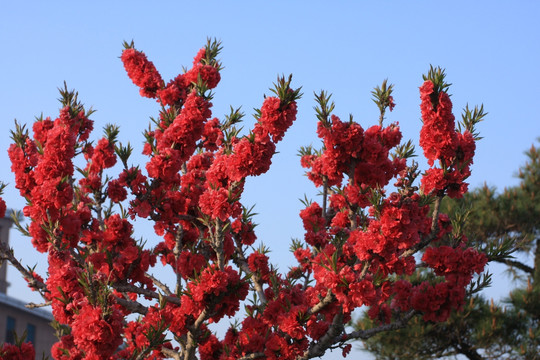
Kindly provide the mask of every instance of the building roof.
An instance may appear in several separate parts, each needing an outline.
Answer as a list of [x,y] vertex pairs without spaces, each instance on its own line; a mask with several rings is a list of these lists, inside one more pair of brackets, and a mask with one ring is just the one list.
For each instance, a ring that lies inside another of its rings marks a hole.
[[36,316],[48,321],[52,321],[53,317],[52,313],[44,309],[40,308],[31,309],[26,307],[26,303],[20,300],[7,295],[3,293],[0,293],[0,304],[11,307],[16,309],[27,313],[31,315]]

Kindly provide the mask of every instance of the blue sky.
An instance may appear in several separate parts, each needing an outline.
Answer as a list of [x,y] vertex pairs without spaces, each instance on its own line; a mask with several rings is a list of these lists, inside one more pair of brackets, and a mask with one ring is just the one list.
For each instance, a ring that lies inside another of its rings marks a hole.
[[[269,174],[248,181],[244,202],[248,205],[256,204],[258,237],[273,250],[274,261],[284,269],[291,260],[287,252],[291,237],[303,237],[298,213],[304,193],[311,197],[317,193],[304,176],[296,152],[301,145],[317,144],[313,93],[323,89],[333,93],[337,115],[346,118],[350,112],[365,129],[377,122],[377,109],[370,99],[370,91],[387,77],[395,86],[394,98],[397,105],[386,121],[399,121],[405,138],[411,138],[417,144],[421,125],[418,88],[430,64],[446,68],[457,118],[465,105],[483,104],[489,115],[478,127],[484,139],[479,142],[470,184],[474,187],[486,183],[501,188],[517,184],[514,173],[525,160],[524,153],[540,134],[538,96],[540,92],[540,26],[538,22],[540,3],[533,1],[456,1],[450,2],[406,1],[271,1],[189,2],[175,1],[87,2],[63,1],[49,2],[3,2],[0,13],[0,120],[5,130],[0,134],[0,152],[1,180],[10,184],[4,196],[10,207],[21,209],[25,204],[15,191],[6,150],[10,143],[8,129],[13,128],[13,119],[29,124],[39,113],[55,118],[59,106],[57,89],[66,80],[68,87],[78,89],[82,102],[96,109],[94,140],[105,123],[118,123],[121,128],[120,140],[134,144],[137,153],[132,162],[141,162],[142,132],[159,109],[156,102],[138,97],[138,90],[127,77],[119,59],[123,40],[134,40],[137,48],[145,52],[167,81],[191,64],[193,57],[209,36],[222,40],[222,81],[215,91],[213,114],[221,119],[231,106],[242,106],[246,114],[246,128],[253,124],[252,109],[261,105],[263,96],[279,74],[293,74],[293,85],[302,87],[304,95],[298,106],[298,119],[280,144]],[[11,241],[19,257],[30,265],[37,260],[27,242],[13,231]],[[27,296],[12,270],[10,277],[12,295]],[[144,236],[153,237],[142,223],[139,228]]]

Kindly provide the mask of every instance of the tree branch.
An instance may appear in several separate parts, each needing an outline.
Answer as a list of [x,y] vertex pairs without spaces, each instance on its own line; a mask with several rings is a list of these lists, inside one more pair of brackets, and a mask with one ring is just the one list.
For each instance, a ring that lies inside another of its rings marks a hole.
[[242,249],[240,241],[236,241],[236,252],[237,256],[233,258],[233,260],[239,268],[247,274],[251,274],[250,278],[249,278],[263,306],[267,303],[266,297],[258,275],[253,273],[249,268],[248,264]]
[[327,295],[316,305],[311,308],[307,313],[308,316],[312,315],[322,310],[325,306],[329,304],[334,300],[334,296],[330,290],[328,290]]
[[19,273],[23,276],[28,283],[29,287],[38,291],[44,300],[45,298],[44,293],[48,291],[45,283],[36,279],[32,273],[27,269],[15,258],[14,253],[12,249],[7,247],[3,242],[0,242],[0,260],[6,260],[14,266]]
[[151,279],[154,284],[155,285],[159,288],[168,296],[173,296],[172,292],[170,290],[167,285],[164,284],[159,280],[152,275],[147,273],[146,276]]
[[159,350],[166,356],[175,360],[181,360],[181,358],[180,353],[177,352],[171,349],[164,347],[163,347]]
[[[175,236],[175,245],[173,250],[173,254],[175,257],[175,264],[178,264],[179,257],[181,253],[182,245],[183,231],[183,227],[182,225],[178,225]],[[182,278],[180,273],[178,271],[176,267],[175,269],[176,279],[175,294],[179,294],[181,290],[181,282]]]
[[123,306],[133,312],[138,313],[144,315],[146,315],[148,311],[147,307],[146,307],[141,304],[137,302],[118,297],[116,297],[116,301],[119,305]]
[[343,322],[343,312],[341,308],[335,316],[326,334],[315,344],[309,348],[301,359],[303,360],[306,359],[323,356],[327,349],[335,343],[340,341],[341,339],[344,327]]
[[[160,294],[151,290],[141,288],[134,285],[129,284],[125,283],[113,283],[111,286],[116,290],[122,292],[129,292],[138,294],[152,298],[157,299],[163,298]],[[165,299],[169,302],[177,305],[181,305],[180,299],[176,297],[172,296],[164,296]]]
[[327,220],[326,219],[327,207],[328,187],[328,177],[325,175],[323,175],[323,200],[322,215],[323,219]]
[[396,330],[405,327],[410,319],[417,314],[416,310],[411,310],[405,314],[405,315],[394,322],[389,324],[385,324],[377,327],[366,330],[358,330],[346,335],[347,340],[352,339],[367,339],[381,332]]
[[208,310],[204,309],[201,313],[196,320],[194,324],[187,334],[187,342],[185,350],[184,360],[190,360],[195,359],[195,352],[198,346],[197,339],[200,327],[207,318],[209,314]]
[[497,262],[502,263],[509,266],[517,268],[529,274],[533,275],[534,273],[534,268],[531,267],[518,261],[509,259],[496,259],[493,261]]
[[35,308],[39,308],[49,306],[52,304],[52,301],[46,301],[48,302],[36,304],[31,302],[31,303],[26,304],[25,307],[31,309]]

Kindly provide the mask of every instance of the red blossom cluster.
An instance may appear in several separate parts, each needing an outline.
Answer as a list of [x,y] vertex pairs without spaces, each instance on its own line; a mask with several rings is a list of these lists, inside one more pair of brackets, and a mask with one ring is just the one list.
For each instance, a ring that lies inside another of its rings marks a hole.
[[[386,186],[394,174],[404,169],[406,165],[402,159],[389,160],[389,151],[401,141],[401,133],[397,124],[393,124],[386,128],[376,125],[364,130],[357,122],[342,122],[339,117],[332,115],[330,121],[319,121],[317,132],[324,144],[324,152],[319,156],[307,154],[302,157],[302,166],[312,169],[307,174],[317,187],[323,185],[324,180],[328,186],[339,185],[345,176],[354,180],[348,185],[362,189],[366,189],[370,187],[382,187]],[[356,200],[361,201],[362,195]]]
[[[323,147],[319,152],[309,148],[302,150],[302,166],[308,169],[308,175],[315,185],[323,189],[323,206],[316,202],[310,203],[299,213],[304,225],[307,248],[299,247],[294,253],[301,266],[294,275],[312,273],[316,281],[313,287],[318,297],[314,303],[330,295],[339,305],[325,318],[318,316],[329,328],[338,317],[347,322],[353,310],[364,305],[370,306],[368,313],[371,318],[385,323],[402,314],[422,313],[425,320],[445,321],[452,310],[460,308],[466,295],[465,289],[475,273],[481,273],[488,258],[472,248],[467,248],[463,238],[459,238],[454,247],[442,246],[428,247],[420,265],[414,257],[415,253],[447,236],[451,230],[447,215],[437,212],[443,195],[455,196],[467,190],[463,180],[470,175],[470,166],[474,152],[473,124],[481,119],[469,119],[463,134],[456,132],[449,95],[445,91],[433,96],[434,70],[421,88],[423,124],[420,143],[431,166],[437,158],[443,165],[445,183],[434,192],[426,190],[434,169],[429,169],[422,178],[424,195],[418,194],[411,181],[418,176],[415,166],[407,166],[406,158],[412,155],[410,145],[399,146],[393,156],[389,157],[390,151],[400,143],[401,134],[396,124],[384,127],[380,124],[365,130],[352,120],[345,123],[331,113],[333,106],[324,92],[317,97],[320,107],[317,111],[319,115],[318,133],[323,141]],[[383,117],[386,108],[390,107],[391,87],[389,92],[384,82],[382,91],[374,92]],[[439,279],[434,284],[431,279],[420,282],[408,280],[420,268],[430,269]],[[396,186],[398,191],[387,195],[385,187],[393,177],[397,179]],[[435,199],[435,205],[430,208],[425,196]],[[445,88],[444,77],[438,77],[440,87]],[[437,107],[432,102],[435,98]]]
[[152,62],[148,60],[145,54],[129,46],[129,48],[122,52],[121,59],[128,75],[135,85],[139,87],[141,96],[152,98],[156,98],[156,92],[163,87],[163,80]]
[[31,342],[25,342],[21,344],[13,344],[5,343],[0,346],[0,355],[1,359],[6,360],[27,360],[35,358],[35,351]]
[[[156,98],[163,107],[153,127],[146,132],[143,154],[150,158],[143,168],[128,165],[131,148],[117,142],[118,128],[110,125],[95,146],[87,140],[93,123],[73,92],[62,91],[63,106],[57,120],[43,119],[33,125],[33,136],[19,126],[9,151],[18,190],[29,201],[23,212],[31,221],[26,233],[39,251],[48,253],[49,268],[46,280],[30,273],[31,285],[49,301],[61,336],[52,351],[54,359],[194,359],[197,353],[201,359],[307,359],[322,356],[328,349],[341,348],[345,357],[352,347],[347,342],[367,335],[361,332],[349,332],[345,326],[356,308],[369,307],[369,315],[383,324],[420,314],[427,320],[442,321],[461,304],[474,273],[481,273],[487,258],[461,241],[453,247],[440,244],[451,230],[447,216],[439,213],[440,199],[446,194],[452,196],[465,190],[462,180],[468,175],[475,141],[470,132],[456,133],[449,97],[429,80],[421,87],[423,124],[421,143],[431,166],[438,159],[442,168],[431,168],[422,179],[423,195],[412,184],[418,173],[407,161],[411,150],[400,143],[402,136],[397,124],[382,126],[385,110],[394,106],[390,85],[377,93],[381,122],[364,130],[356,121],[343,122],[332,112],[324,93],[317,97],[320,106],[317,132],[322,141],[322,150],[303,149],[301,161],[314,185],[322,189],[323,203],[308,202],[300,214],[305,230],[305,243],[295,242],[292,247],[299,265],[283,275],[270,263],[265,247],[253,248],[256,237],[251,212],[240,203],[246,178],[267,172],[278,143],[295,120],[300,91],[290,87],[291,79],[279,78],[273,95],[265,98],[252,129],[243,137],[235,126],[242,114],[234,110],[223,122],[212,116],[209,90],[219,84],[219,42],[209,42],[194,58],[193,67],[165,84],[155,67],[142,52],[127,44],[121,58],[129,76],[144,97]],[[159,242],[149,245],[135,241],[132,222],[139,218],[150,219]],[[237,315],[243,304],[246,314],[219,339],[209,325]],[[167,284],[149,274],[158,262],[175,274],[176,282]],[[420,267],[432,272],[434,280],[415,282],[409,279]],[[80,178],[76,179],[74,160],[80,154],[85,158]],[[113,178],[105,174],[120,163],[124,166]],[[435,170],[443,171],[441,179],[433,180]],[[396,182],[394,192],[387,188],[393,178]],[[421,263],[414,255],[425,250]]]
[[[422,188],[425,193],[444,193],[453,198],[461,198],[468,188],[468,184],[464,180],[470,176],[470,170],[476,146],[473,134],[469,131],[457,132],[455,128],[455,118],[452,112],[452,103],[446,89],[442,84],[444,80],[444,73],[432,70],[431,79],[427,79],[420,88],[421,108],[423,124],[420,134],[420,144],[431,168],[427,170],[425,175],[422,179]],[[439,161],[440,167],[433,167],[435,162]]]

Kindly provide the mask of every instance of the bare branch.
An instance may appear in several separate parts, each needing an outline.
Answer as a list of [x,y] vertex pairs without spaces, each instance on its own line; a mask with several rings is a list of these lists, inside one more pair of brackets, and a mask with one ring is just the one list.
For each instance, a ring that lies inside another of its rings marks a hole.
[[14,266],[25,279],[28,283],[29,287],[38,291],[44,300],[45,298],[44,294],[48,291],[45,283],[35,278],[33,274],[27,269],[15,258],[14,253],[12,249],[7,247],[3,242],[0,242],[0,260],[6,260]]
[[[173,253],[175,257],[176,263],[178,263],[178,260],[181,253],[182,246],[183,232],[184,234],[183,227],[184,226],[179,225],[175,235],[175,246],[173,250]],[[176,286],[175,293],[180,293],[181,289],[181,282],[182,278],[180,273],[178,271],[174,271],[176,272]]]
[[132,312],[138,313],[144,315],[146,315],[148,311],[148,308],[137,302],[122,298],[118,297],[116,297],[116,301],[118,304],[123,306],[128,309]]
[[323,219],[326,219],[327,208],[328,188],[328,177],[325,175],[323,175],[323,202],[322,215]]
[[325,306],[329,304],[335,299],[334,296],[330,290],[329,289],[326,295],[318,304],[313,307],[308,311],[307,315],[311,315],[316,313],[322,310]]
[[[129,284],[123,283],[115,283],[111,286],[118,291],[123,292],[129,292],[138,294],[156,299],[164,298],[161,295],[151,290],[141,288],[137,286]],[[172,296],[164,296],[165,299],[169,302],[178,305],[182,304],[181,303],[179,298]]]
[[181,356],[178,352],[168,348],[164,347],[163,347],[159,350],[166,356],[175,360],[181,360]]
[[49,306],[52,304],[52,301],[46,301],[48,302],[36,304],[31,302],[31,303],[26,304],[25,307],[31,309],[36,308],[40,308],[44,307]]
[[170,290],[167,285],[163,284],[160,280],[156,278],[152,275],[147,273],[146,276],[152,280],[154,284],[155,285],[159,288],[168,296],[173,296],[173,294]]
[[405,314],[405,315],[394,322],[387,324],[382,325],[375,328],[364,330],[359,330],[346,335],[346,339],[367,339],[377,334],[382,332],[395,330],[399,329],[404,328],[412,317],[417,314],[416,310],[411,310]]

